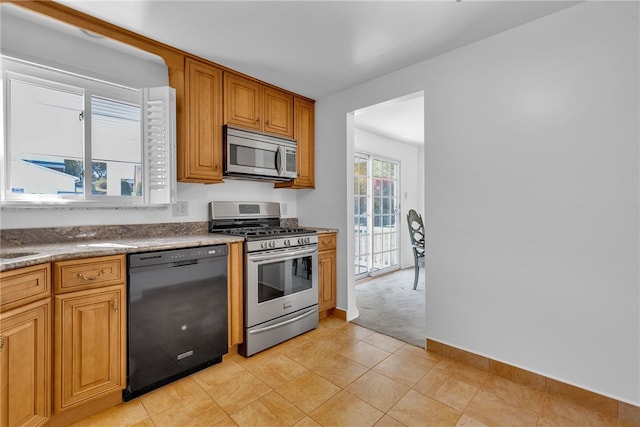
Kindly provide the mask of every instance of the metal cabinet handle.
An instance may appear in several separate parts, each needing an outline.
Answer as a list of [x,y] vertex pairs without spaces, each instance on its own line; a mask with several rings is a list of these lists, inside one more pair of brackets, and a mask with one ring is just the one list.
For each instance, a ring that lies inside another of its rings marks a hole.
[[0,351],[2,351],[4,347],[4,337],[0,335]]
[[100,271],[97,276],[91,277],[84,276],[84,274],[82,273],[77,273],[77,276],[83,280],[90,281],[91,281],[95,280],[99,278],[104,274],[105,274],[105,270],[104,269]]
[[116,313],[119,311],[119,303],[117,299],[114,299],[112,302],[112,304],[113,308]]

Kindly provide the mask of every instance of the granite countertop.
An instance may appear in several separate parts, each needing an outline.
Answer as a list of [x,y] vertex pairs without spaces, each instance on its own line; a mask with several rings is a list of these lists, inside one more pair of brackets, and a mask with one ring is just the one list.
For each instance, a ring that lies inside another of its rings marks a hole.
[[330,228],[314,227],[302,226],[300,227],[303,228],[315,231],[319,234],[333,233],[337,233],[338,231],[338,229]]
[[[75,243],[66,242],[62,243],[38,245],[39,244],[8,247],[3,246],[0,252],[0,272],[17,268],[25,267],[42,263],[69,259],[93,257],[131,253],[183,248],[240,242],[244,240],[243,238],[219,234],[208,234],[162,237],[133,238],[129,239],[113,239],[82,241]],[[22,255],[24,256],[12,257],[15,255]]]
[[[195,222],[191,223],[176,223],[70,227],[9,230],[2,230],[0,237],[0,272],[44,263],[70,259],[184,248],[244,241],[243,237],[231,236],[222,234],[208,233],[208,222]],[[326,228],[303,227],[316,231],[320,234],[335,232],[339,230]]]
[[184,248],[243,241],[240,237],[208,233],[208,222],[190,222],[184,223],[140,224],[93,226],[62,227],[2,230],[0,236],[0,272],[42,263],[70,259]]

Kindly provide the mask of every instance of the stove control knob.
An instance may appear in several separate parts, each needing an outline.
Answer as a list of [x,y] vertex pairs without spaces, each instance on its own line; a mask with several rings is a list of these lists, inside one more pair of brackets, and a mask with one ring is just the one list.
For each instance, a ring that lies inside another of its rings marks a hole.
[[275,248],[276,244],[276,242],[274,241],[270,241],[269,243],[269,247],[271,248]]
[[262,242],[260,246],[261,246],[262,249],[266,249],[268,247],[268,243],[265,241],[266,242]]
[[304,244],[304,239],[302,238],[298,238],[298,244]]
[[284,246],[290,246],[291,244],[289,239],[288,239],[284,241]]

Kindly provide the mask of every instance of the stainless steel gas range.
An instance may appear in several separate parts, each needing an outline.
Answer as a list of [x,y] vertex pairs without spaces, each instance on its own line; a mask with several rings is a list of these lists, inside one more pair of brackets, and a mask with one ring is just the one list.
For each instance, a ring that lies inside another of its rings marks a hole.
[[317,327],[318,323],[318,273],[316,267],[318,260],[318,240],[316,232],[302,228],[280,227],[280,204],[275,202],[209,202],[209,232],[220,233],[244,237],[244,314],[245,328],[243,344],[239,345],[239,352],[247,357]]

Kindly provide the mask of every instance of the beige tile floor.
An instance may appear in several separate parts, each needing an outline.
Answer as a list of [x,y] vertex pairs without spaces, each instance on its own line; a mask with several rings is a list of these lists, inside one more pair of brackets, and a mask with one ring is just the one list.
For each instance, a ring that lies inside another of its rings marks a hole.
[[298,426],[509,426],[581,426],[622,426],[629,425],[550,395],[523,386],[445,358],[359,326],[331,317],[321,321],[317,329],[249,358],[238,355],[225,356],[223,362],[135,399],[80,421],[72,426]]

